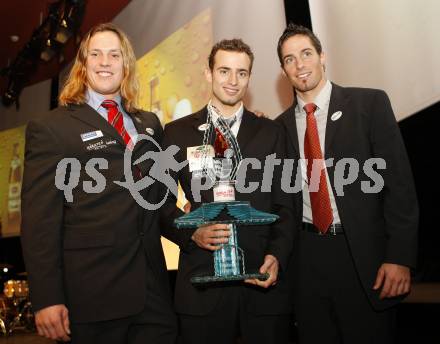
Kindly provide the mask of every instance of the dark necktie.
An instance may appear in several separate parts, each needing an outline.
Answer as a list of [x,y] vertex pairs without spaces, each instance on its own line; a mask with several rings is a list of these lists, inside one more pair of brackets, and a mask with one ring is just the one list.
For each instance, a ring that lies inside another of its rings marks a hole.
[[[313,224],[319,229],[321,233],[325,233],[333,222],[333,217],[328,189],[322,152],[321,149],[316,119],[314,113],[317,107],[314,103],[309,103],[304,106],[304,109],[307,115],[307,126],[304,141],[304,153],[307,160],[307,176],[312,212]],[[320,169],[319,186],[317,191],[310,191],[311,186],[310,183],[313,164],[320,164],[314,167]]]
[[131,139],[130,135],[127,132],[124,126],[123,120],[123,116],[122,112],[119,111],[118,106],[116,102],[112,100],[104,100],[102,104],[102,108],[103,106],[107,111],[108,117],[108,121],[117,131],[123,139],[126,145],[128,145]]
[[224,119],[229,128],[233,128],[231,127],[236,123],[237,119],[237,118],[234,114],[234,116],[227,118]]

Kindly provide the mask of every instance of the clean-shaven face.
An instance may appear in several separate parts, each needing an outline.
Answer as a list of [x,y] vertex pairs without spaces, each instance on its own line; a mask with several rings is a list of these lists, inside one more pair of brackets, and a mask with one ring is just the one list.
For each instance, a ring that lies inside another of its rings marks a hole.
[[230,112],[238,109],[244,96],[245,96],[249,81],[250,75],[250,67],[251,61],[248,55],[243,52],[236,52],[232,51],[218,50],[215,56],[213,70],[207,70],[207,79],[212,85],[212,100],[213,104],[226,114],[233,114]]
[[106,96],[109,100],[119,93],[121,84],[124,76],[123,61],[119,37],[113,31],[105,31],[103,32],[99,32],[93,35],[89,42],[87,51],[86,70],[88,86],[96,92]]
[[295,89],[300,94],[308,94],[313,96],[316,96],[325,84],[324,64],[325,60],[323,52],[319,55],[308,36],[298,34],[289,38],[283,43],[281,51],[282,53],[283,69],[286,75]]

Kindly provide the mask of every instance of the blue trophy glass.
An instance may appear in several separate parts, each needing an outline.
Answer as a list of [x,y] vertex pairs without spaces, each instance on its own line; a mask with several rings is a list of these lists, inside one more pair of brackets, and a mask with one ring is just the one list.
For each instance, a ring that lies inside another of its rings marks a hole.
[[206,130],[203,145],[207,147],[210,134],[215,127],[216,139],[214,146],[215,156],[210,158],[214,161],[207,162],[210,157],[206,156],[202,157],[203,176],[211,179],[213,183],[214,202],[204,203],[197,209],[176,219],[174,223],[177,228],[197,228],[203,225],[220,223],[228,225],[230,232],[228,243],[222,244],[220,248],[213,252],[214,276],[195,276],[190,279],[193,284],[203,284],[213,282],[243,280],[256,278],[264,281],[269,277],[269,273],[246,273],[245,254],[238,244],[238,226],[259,225],[265,225],[273,223],[278,219],[277,215],[256,210],[247,201],[235,201],[234,179],[241,159],[241,155],[238,144],[229,127],[213,106],[208,105],[208,118],[207,125],[210,130]]

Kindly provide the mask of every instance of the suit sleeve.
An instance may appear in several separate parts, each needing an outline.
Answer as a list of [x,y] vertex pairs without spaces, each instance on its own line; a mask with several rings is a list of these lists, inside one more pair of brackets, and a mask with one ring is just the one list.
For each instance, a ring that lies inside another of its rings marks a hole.
[[[176,196],[170,191],[166,200],[161,209],[160,218],[161,230],[161,234],[166,238],[178,245],[180,249],[184,251],[188,249],[191,244],[193,244],[191,237],[195,230],[185,229],[177,229],[174,225],[174,220],[185,213],[179,209],[176,204],[177,200]],[[165,126],[164,134],[162,144],[163,149],[166,150],[169,146],[173,145],[172,132],[169,127]],[[180,172],[170,170],[170,175],[177,185],[179,180]],[[184,160],[183,159],[178,152],[176,160],[180,163]]]
[[[270,239],[266,250],[266,254],[274,255],[278,260],[282,270],[286,271],[290,256],[293,248],[294,232],[294,223],[293,200],[292,195],[282,191],[281,184],[281,180],[283,164],[274,167],[274,175],[271,193],[273,207],[272,211],[280,217],[271,227],[270,232]],[[286,138],[282,126],[277,122],[278,132],[275,148],[276,158],[284,160],[286,157]]]
[[55,187],[55,177],[57,164],[62,158],[61,145],[47,126],[42,122],[30,122],[27,127],[26,136],[24,171],[22,195],[22,232],[21,237],[23,253],[28,275],[30,286],[31,299],[34,311],[56,304],[65,304],[63,281],[62,244],[62,229],[64,198],[63,193]]
[[411,170],[404,143],[402,138],[388,97],[383,91],[379,91],[375,96],[371,136],[372,148],[374,156],[383,158],[386,162],[386,168],[383,174],[384,181],[383,196],[383,208],[386,227],[386,233],[388,238],[385,262],[403,265],[414,268],[416,264],[417,252],[418,204]]

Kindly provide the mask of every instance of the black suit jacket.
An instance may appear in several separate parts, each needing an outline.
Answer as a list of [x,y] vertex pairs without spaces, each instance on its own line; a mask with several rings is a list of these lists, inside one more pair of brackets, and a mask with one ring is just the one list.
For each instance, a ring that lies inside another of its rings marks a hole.
[[[116,130],[92,108],[85,104],[62,107],[50,112],[45,118],[29,122],[26,133],[25,165],[22,198],[22,239],[23,251],[30,282],[31,300],[35,311],[54,304],[64,304],[68,307],[71,320],[78,322],[89,322],[120,318],[140,312],[145,304],[147,283],[157,283],[165,298],[169,297],[167,274],[160,242],[157,214],[143,209],[135,201],[128,190],[112,182],[124,180],[124,157],[125,145]],[[64,158],[77,158],[81,164],[79,183],[73,191],[73,202],[67,202],[62,191],[55,186],[56,165]],[[108,162],[108,169],[98,169],[107,181],[104,190],[97,193],[85,193],[82,182],[94,180],[85,171],[85,165],[91,158],[105,158]],[[162,136],[162,128],[156,116],[151,113],[138,111],[130,114],[139,134],[145,133],[146,128],[154,129],[154,139],[160,143]],[[133,154],[133,159],[148,151],[157,149],[149,141],[143,140],[136,145]],[[101,129],[104,136],[83,142],[81,134]],[[153,201],[159,196],[155,184],[143,192],[144,198]],[[133,167],[135,179],[148,174],[149,164]],[[95,144],[101,147],[97,150],[87,148]]]
[[[381,90],[358,88],[344,88],[333,84],[329,107],[325,140],[325,159],[334,158],[333,165],[327,169],[341,221],[345,229],[346,235],[356,268],[366,293],[375,308],[382,309],[396,303],[397,299],[378,300],[378,292],[372,290],[378,269],[383,262],[394,263],[412,267],[416,265],[417,247],[418,206],[411,171],[404,144],[387,95]],[[359,176],[353,183],[343,188],[344,194],[338,195],[335,186],[335,164],[343,158],[354,158],[359,164]],[[371,178],[364,171],[365,162],[371,158],[383,158],[386,162],[386,170],[377,170],[383,177],[385,187],[378,193],[363,193],[361,182],[373,183]],[[294,108],[294,105],[276,119],[284,126],[288,137],[288,156],[297,160],[300,156]],[[302,220],[302,193],[298,192],[294,198],[296,214],[297,229]],[[338,120],[332,120],[330,116],[339,110],[343,114]]]
[[[281,192],[279,185],[280,181],[280,169],[276,168],[271,192],[262,193],[258,190],[250,194],[241,194],[236,191],[236,200],[248,200],[255,209],[279,214],[280,220],[270,226],[245,226],[238,229],[238,243],[245,253],[246,271],[257,271],[262,264],[266,254],[273,254],[279,260],[281,268],[279,284],[266,290],[246,285],[248,311],[258,314],[276,314],[289,312],[291,307],[288,301],[290,288],[284,275],[288,274],[288,263],[293,243],[293,204],[288,195]],[[209,286],[203,289],[194,287],[190,282],[191,277],[199,275],[214,275],[212,251],[201,249],[190,239],[194,229],[174,229],[173,220],[183,214],[176,206],[176,198],[170,197],[162,210],[162,227],[163,235],[178,244],[181,249],[176,283],[175,300],[177,312],[186,314],[201,315],[209,313],[215,306],[221,295],[223,288]],[[264,164],[266,156],[275,153],[278,159],[285,156],[285,140],[282,127],[273,121],[263,118],[259,118],[245,109],[237,138],[243,158],[257,158]],[[163,146],[177,145],[180,149],[176,159],[180,162],[187,160],[186,147],[202,146],[204,131],[197,129],[208,120],[206,106],[201,111],[173,122],[165,126]],[[193,210],[201,205],[194,200],[191,190],[191,174],[187,165],[183,170],[173,176],[181,185],[186,196],[191,203]],[[253,170],[248,168],[246,182],[262,182],[263,170]],[[201,202],[213,202],[212,189],[201,193]]]

